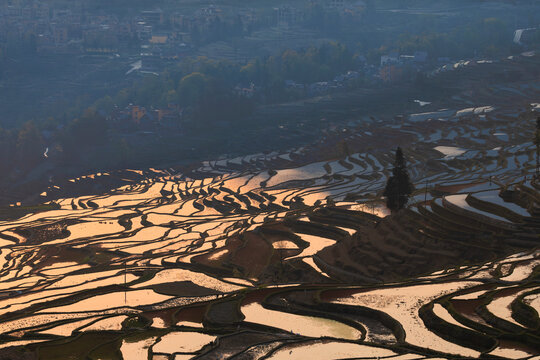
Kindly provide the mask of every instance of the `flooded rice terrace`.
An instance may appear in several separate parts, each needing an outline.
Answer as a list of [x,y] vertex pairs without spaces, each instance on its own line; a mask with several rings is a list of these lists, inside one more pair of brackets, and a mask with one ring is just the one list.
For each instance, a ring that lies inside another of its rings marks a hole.
[[[540,184],[530,180],[534,165],[534,148],[529,139],[531,106],[517,109],[502,107],[479,112],[456,109],[436,113],[445,119],[412,116],[383,128],[375,118],[347,140],[365,144],[381,136],[408,136],[414,145],[406,149],[410,172],[417,188],[409,208],[392,217],[375,195],[383,189],[394,158],[387,146],[317,162],[306,161],[309,148],[206,162],[188,176],[169,169],[138,171],[139,180],[104,194],[52,200],[59,208],[0,223],[0,328],[2,349],[15,346],[34,352],[39,359],[345,359],[534,358],[540,349],[539,287],[540,252],[533,250],[538,242]],[[69,181],[75,187],[81,178]],[[438,122],[437,130],[427,124]]]

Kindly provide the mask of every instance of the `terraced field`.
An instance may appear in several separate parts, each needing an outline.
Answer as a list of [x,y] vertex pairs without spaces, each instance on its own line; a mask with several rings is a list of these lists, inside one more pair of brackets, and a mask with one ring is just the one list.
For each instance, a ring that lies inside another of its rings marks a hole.
[[[43,359],[338,359],[361,358],[407,359],[470,358],[538,358],[540,346],[539,285],[540,182],[533,180],[535,162],[532,138],[540,88],[532,79],[489,90],[484,104],[467,104],[466,94],[456,102],[464,106],[384,119],[370,118],[346,128],[331,128],[319,143],[287,151],[208,161],[184,173],[172,168],[95,174],[55,184],[41,194],[47,203],[20,218],[0,221],[0,358]],[[391,169],[394,145],[402,145],[409,162],[409,170],[417,189],[408,208],[390,217],[379,196]],[[100,195],[64,197],[77,187],[120,180],[127,184]]]

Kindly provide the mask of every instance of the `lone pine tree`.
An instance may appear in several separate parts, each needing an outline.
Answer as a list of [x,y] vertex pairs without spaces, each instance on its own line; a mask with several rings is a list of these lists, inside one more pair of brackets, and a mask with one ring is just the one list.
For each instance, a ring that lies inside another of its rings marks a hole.
[[539,178],[540,176],[540,116],[536,118],[536,131],[534,134],[534,143],[536,146],[536,177]]
[[408,200],[414,189],[414,187],[410,180],[406,167],[406,161],[403,155],[403,152],[399,146],[396,151],[394,167],[392,171],[393,175],[388,180],[383,194],[387,199],[387,206],[390,210],[395,211],[402,209],[407,204]]

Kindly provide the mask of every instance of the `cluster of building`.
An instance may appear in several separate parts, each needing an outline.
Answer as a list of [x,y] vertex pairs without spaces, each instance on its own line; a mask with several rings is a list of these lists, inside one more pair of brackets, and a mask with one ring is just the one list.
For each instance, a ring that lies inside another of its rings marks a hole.
[[292,90],[298,90],[304,92],[308,95],[313,96],[320,95],[332,92],[337,91],[344,88],[349,84],[363,77],[360,72],[351,70],[344,74],[337,75],[334,79],[327,81],[318,82],[307,84],[298,83],[292,80],[286,80],[285,83],[286,88]]
[[305,21],[309,12],[313,11],[313,9],[318,8],[324,12],[334,14],[342,17],[357,18],[361,17],[363,15],[366,8],[366,3],[361,0],[310,0],[306,2],[304,7],[297,7],[286,5],[274,8],[274,21],[277,26],[286,28],[298,25]]
[[533,27],[515,30],[514,35],[513,41],[515,44],[522,45],[526,45],[529,43],[534,41],[534,37],[538,37],[539,32],[540,30],[540,26],[536,27]]
[[399,54],[396,52],[381,56],[379,71],[378,75],[383,82],[390,83],[397,82],[403,80],[407,77],[414,75],[423,68],[428,59],[428,53],[424,51],[416,51],[414,54],[410,55]]
[[169,104],[167,107],[158,109],[147,109],[141,106],[131,104],[124,108],[115,107],[111,113],[106,117],[110,127],[122,132],[145,131],[153,131],[159,128],[169,131],[177,131],[181,130],[181,126],[183,115],[183,109],[175,104]]
[[[406,80],[410,80],[413,76],[429,67],[428,60],[428,53],[423,51],[418,51],[411,55],[400,55],[397,53],[390,53],[381,57],[379,66],[368,65],[364,56],[358,57],[359,68],[336,76],[331,80],[307,84],[298,83],[292,80],[286,80],[285,85],[287,89],[292,89],[302,91],[311,96],[326,94],[345,88],[350,85],[354,85],[354,82],[360,79],[366,82],[376,83],[381,81],[387,83],[395,83]],[[439,58],[439,62],[450,61],[446,58]]]
[[142,45],[147,53],[158,51],[165,56],[173,57],[184,54],[195,38],[202,38],[221,35],[225,26],[231,28],[236,27],[241,31],[250,27],[258,18],[254,11],[246,9],[236,11],[232,14],[227,14],[220,8],[213,6],[201,8],[189,14],[177,12],[166,12],[160,9],[142,11],[132,17],[120,19],[113,14],[102,14],[89,11],[85,8],[84,1],[73,1],[68,7],[56,8],[43,0],[12,0],[0,3],[0,49],[5,47],[9,42],[19,42],[29,38],[38,52],[69,53],[117,53],[128,49],[137,50]]
[[286,5],[271,10],[244,8],[225,9],[211,5],[187,12],[156,9],[141,11],[134,15],[120,19],[116,15],[93,12],[86,9],[84,1],[72,1],[67,7],[57,8],[45,0],[8,0],[0,2],[0,49],[10,41],[14,42],[29,39],[38,52],[69,53],[117,53],[130,48],[137,49],[141,45],[145,46],[143,52],[166,57],[177,57],[185,54],[191,44],[216,40],[228,35],[240,35],[260,26],[271,26],[286,27],[300,24],[315,5],[327,12],[356,16],[362,12],[366,5],[362,0],[306,0],[303,7],[297,8]]
[[[424,51],[417,51],[412,55],[402,55],[393,52],[380,57],[380,66],[368,65],[365,57],[361,56],[358,57],[358,68],[336,76],[332,79],[325,81],[304,84],[293,80],[285,80],[285,88],[289,90],[300,92],[308,96],[314,96],[326,94],[338,91],[345,88],[357,85],[359,80],[371,83],[394,83],[414,79],[418,72],[426,71],[432,64],[431,60],[428,63],[428,53]],[[260,89],[252,83],[249,86],[241,85],[236,86],[234,90],[237,95],[249,98],[255,97]],[[451,60],[447,58],[438,58],[437,63],[445,63]]]
[[35,1],[19,1],[0,5],[0,47],[9,43],[28,42],[39,52],[52,52],[59,53],[89,51],[93,46],[96,50],[105,49],[117,51],[121,41],[132,35],[130,25],[121,23],[115,16],[95,15],[85,12],[83,2],[75,2],[68,8],[53,8],[46,1]]

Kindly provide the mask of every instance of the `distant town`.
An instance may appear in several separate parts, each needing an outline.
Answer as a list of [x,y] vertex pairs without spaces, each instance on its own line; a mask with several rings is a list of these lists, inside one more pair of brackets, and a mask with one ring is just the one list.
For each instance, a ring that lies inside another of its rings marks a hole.
[[46,1],[34,0],[32,1],[13,1],[5,3],[0,7],[0,44],[4,50],[17,42],[35,48],[36,53],[75,54],[133,54],[139,52],[143,58],[144,68],[153,69],[152,62],[157,57],[163,59],[176,59],[183,56],[194,54],[194,46],[233,36],[251,32],[262,27],[273,26],[280,28],[288,28],[306,23],[309,11],[319,5],[323,16],[330,14],[353,21],[361,19],[367,9],[364,1],[326,0],[305,2],[305,6],[301,8],[286,5],[264,9],[222,7],[211,5],[183,12],[177,11],[167,12],[159,8],[154,8],[140,11],[133,16],[122,16],[90,12],[82,1],[72,1],[58,8]]

